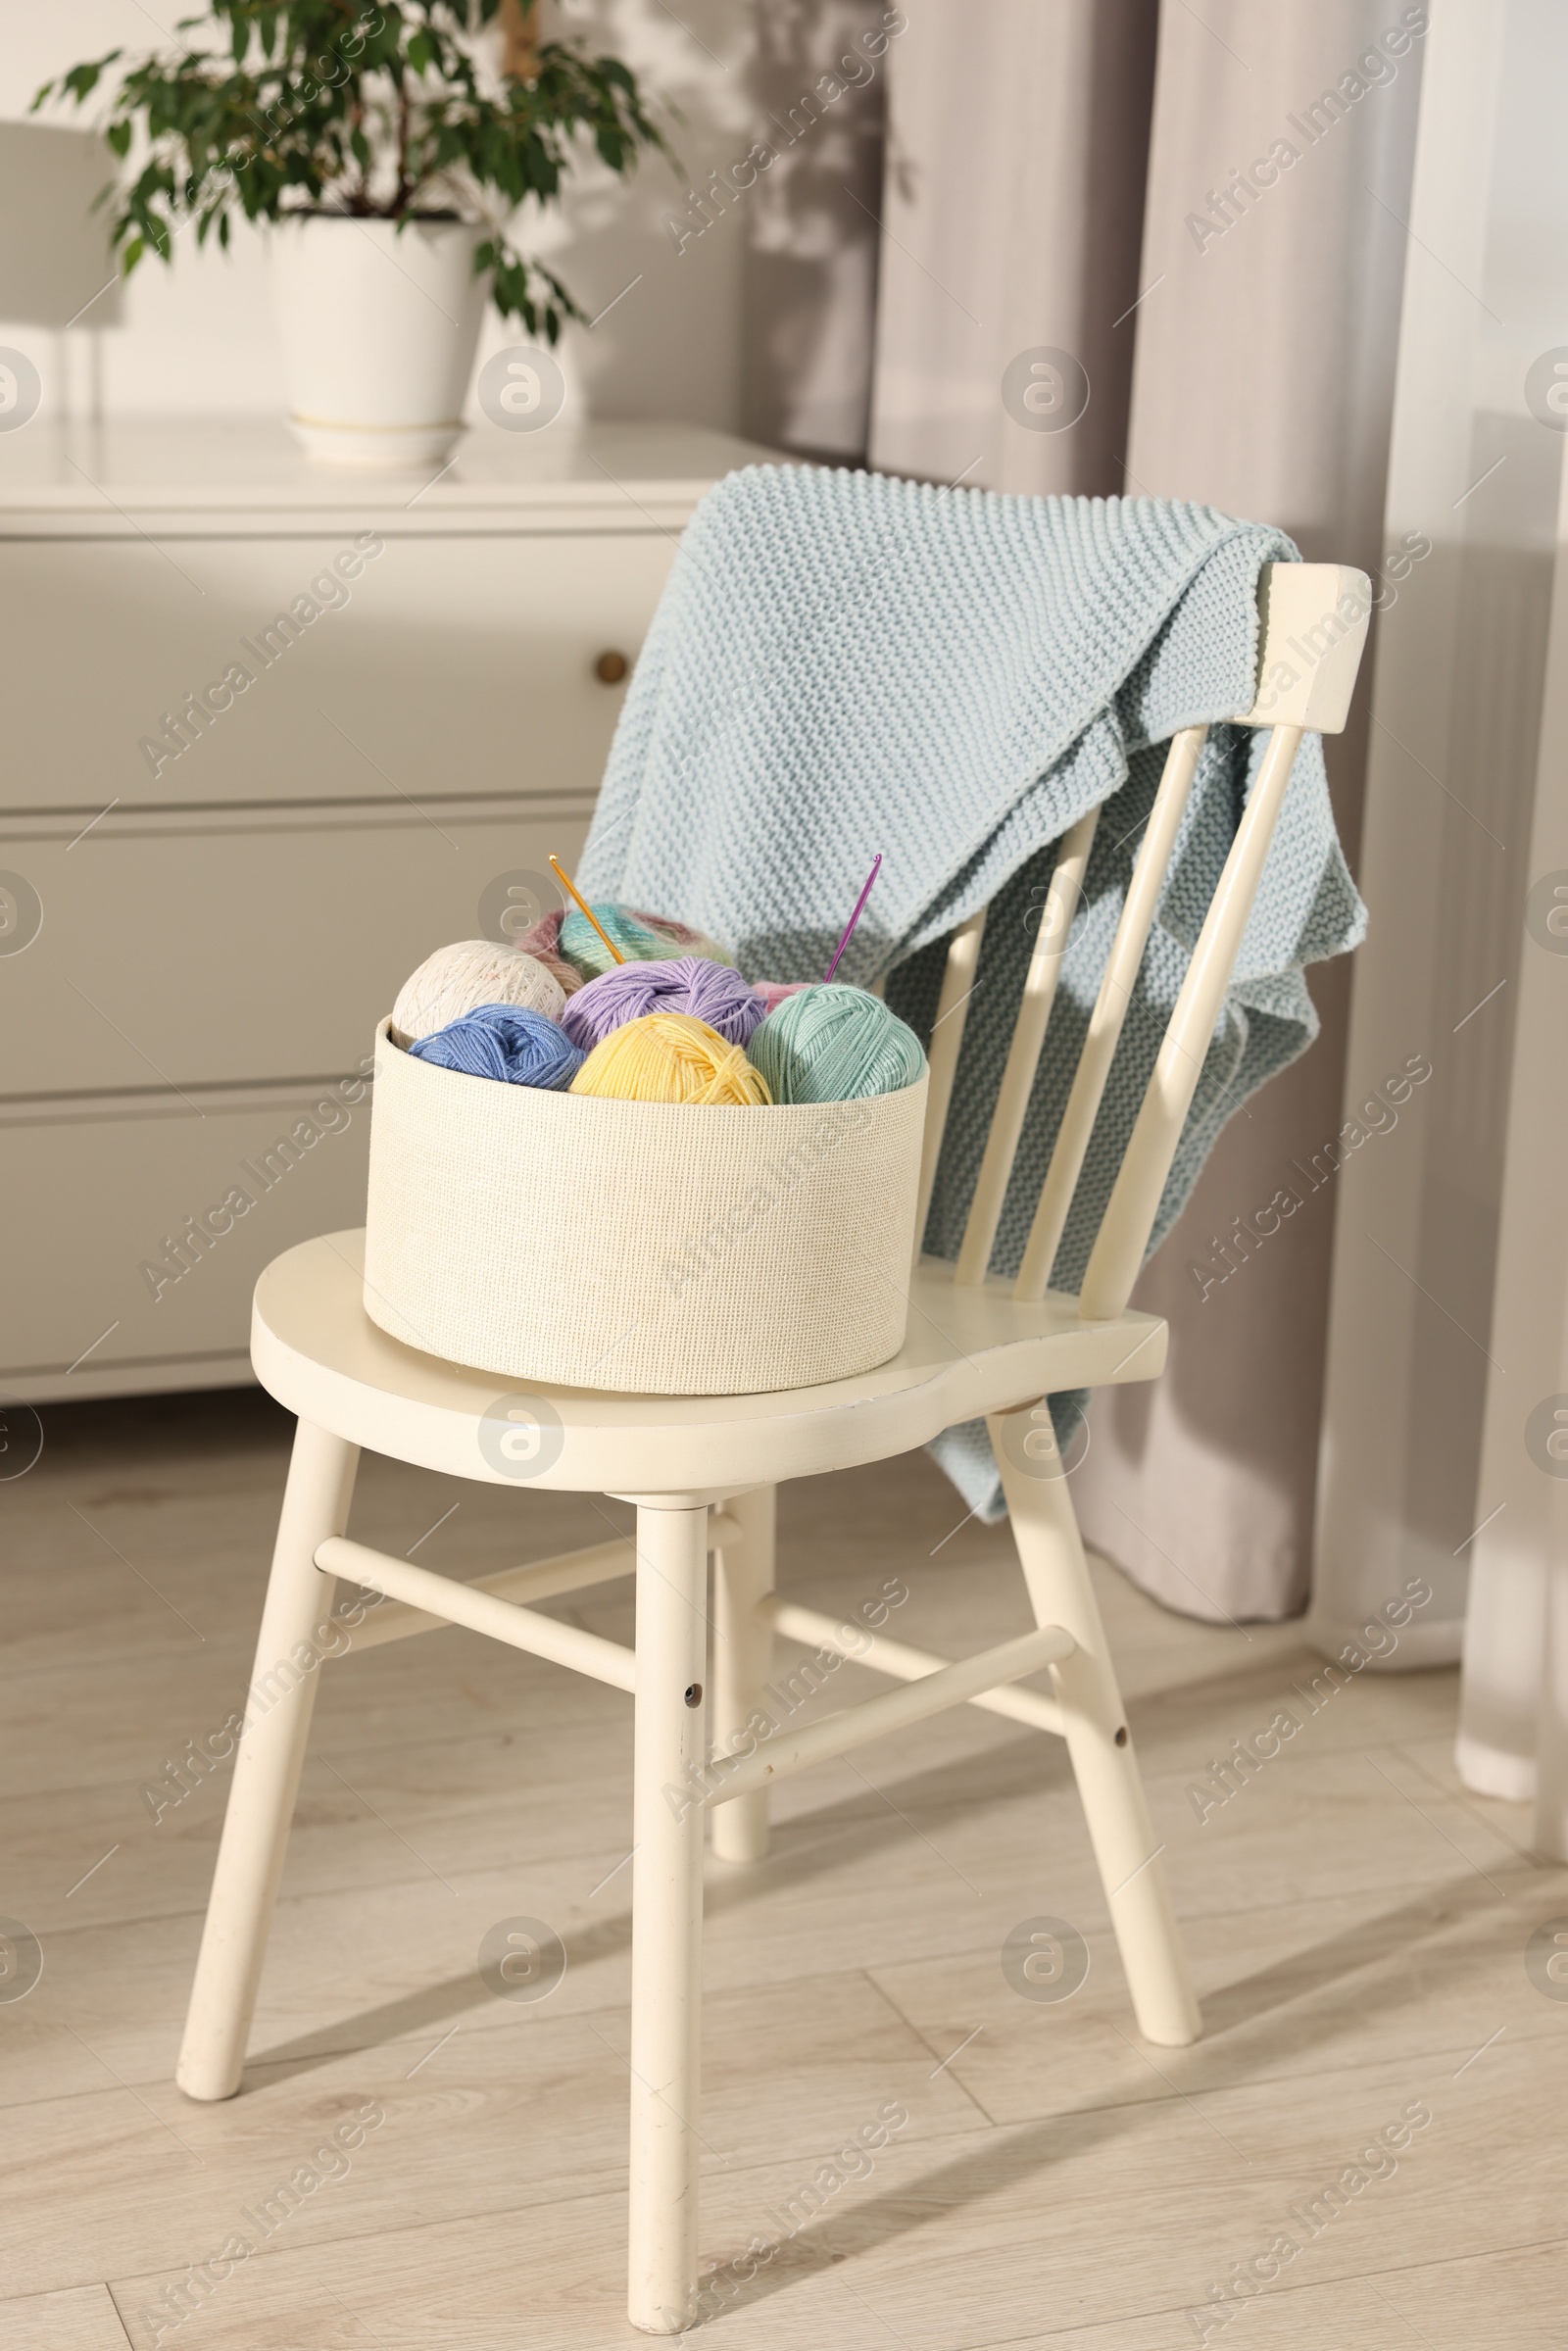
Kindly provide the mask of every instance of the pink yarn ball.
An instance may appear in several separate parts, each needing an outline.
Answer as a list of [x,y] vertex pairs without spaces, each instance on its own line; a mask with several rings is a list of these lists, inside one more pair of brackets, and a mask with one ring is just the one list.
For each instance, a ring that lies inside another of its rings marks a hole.
[[694,955],[662,961],[630,961],[591,980],[566,1003],[561,1022],[573,1043],[587,1053],[626,1022],[655,1012],[687,1013],[705,1022],[728,1043],[745,1046],[765,1014],[762,1001],[735,970]]
[[671,948],[728,965],[733,959],[721,945],[707,934],[675,919],[633,908],[626,908],[629,915],[668,942]]
[[816,983],[784,983],[766,980],[760,980],[752,984],[755,992],[763,1004],[766,1011],[771,1012],[779,1003]]
[[556,978],[568,998],[583,986],[583,976],[560,955],[559,942],[564,911],[559,909],[543,917],[527,931],[510,943],[539,962]]

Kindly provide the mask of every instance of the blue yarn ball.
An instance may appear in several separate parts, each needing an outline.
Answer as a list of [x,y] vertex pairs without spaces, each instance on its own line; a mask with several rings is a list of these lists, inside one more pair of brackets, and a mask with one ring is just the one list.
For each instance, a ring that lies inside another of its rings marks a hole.
[[415,1056],[466,1074],[552,1090],[566,1090],[586,1057],[556,1022],[533,1010],[497,1003],[475,1008],[409,1048]]
[[878,999],[856,987],[835,983],[812,987],[781,1001],[755,1031],[748,1048],[749,1057],[765,1078],[775,1103],[830,1102],[894,1093],[917,1081],[925,1065],[925,1054],[914,1033]]

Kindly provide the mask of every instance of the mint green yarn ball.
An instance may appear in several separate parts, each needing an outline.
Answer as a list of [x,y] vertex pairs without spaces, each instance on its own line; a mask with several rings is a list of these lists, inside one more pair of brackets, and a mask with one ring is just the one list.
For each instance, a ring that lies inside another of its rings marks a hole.
[[926,1058],[914,1033],[878,999],[852,985],[829,984],[811,987],[781,1002],[757,1028],[748,1047],[749,1057],[766,1080],[775,1104],[829,1102],[895,1093],[918,1081]]

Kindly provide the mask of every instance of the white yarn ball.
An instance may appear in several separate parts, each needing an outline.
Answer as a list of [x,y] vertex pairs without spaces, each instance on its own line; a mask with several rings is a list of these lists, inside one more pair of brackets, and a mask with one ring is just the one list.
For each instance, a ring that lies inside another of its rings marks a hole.
[[566,995],[555,977],[535,958],[505,943],[471,939],[438,949],[409,977],[398,995],[392,1016],[393,1040],[404,1046],[432,1035],[464,1014],[485,1004],[503,1004],[536,1011],[553,1020],[560,1020]]

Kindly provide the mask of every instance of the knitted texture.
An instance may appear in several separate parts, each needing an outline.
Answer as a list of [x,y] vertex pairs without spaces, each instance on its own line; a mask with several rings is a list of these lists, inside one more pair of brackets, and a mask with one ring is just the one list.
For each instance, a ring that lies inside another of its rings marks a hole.
[[[1280,531],[1177,501],[1011,497],[807,466],[758,466],[730,475],[704,498],[683,538],[627,695],[578,878],[593,897],[662,906],[730,941],[748,977],[819,978],[877,849],[885,863],[838,976],[864,986],[886,975],[885,999],[928,1045],[947,933],[981,906],[991,906],[925,1238],[932,1254],[956,1255],[1058,840],[1084,811],[1105,803],[991,1264],[1016,1270],[1171,732],[1212,721],[1052,1282],[1075,1292],[1267,734],[1221,723],[1254,698],[1259,567],[1298,554]],[[1176,1218],[1225,1119],[1312,1041],[1318,1026],[1301,966],[1358,944],[1365,920],[1334,832],[1319,737],[1301,745],[1251,915],[1154,1226],[1156,1244]],[[973,1507],[1000,1516],[1000,1486],[982,1425],[970,1423],[932,1447]],[[1081,1406],[1056,1398],[1063,1438]]]

